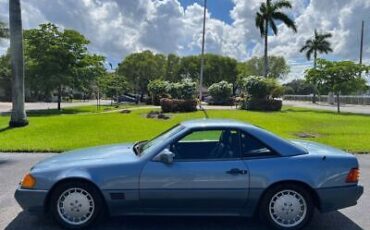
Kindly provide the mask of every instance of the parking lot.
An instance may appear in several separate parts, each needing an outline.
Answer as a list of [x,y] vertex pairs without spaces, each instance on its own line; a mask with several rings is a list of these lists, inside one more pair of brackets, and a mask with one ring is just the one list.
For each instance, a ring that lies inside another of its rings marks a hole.
[[[53,154],[47,154],[29,153],[25,154],[15,153],[0,153],[0,229],[28,229],[32,230],[49,229],[61,229],[49,218],[42,218],[23,212],[14,199],[13,194],[19,181],[23,175],[32,165],[41,160]],[[253,219],[230,217],[117,217],[110,218],[96,226],[94,229],[124,229],[131,230],[154,229],[174,229],[179,230],[184,229],[194,229],[199,230],[216,229],[266,229],[263,224]],[[334,212],[325,214],[316,213],[312,222],[306,229],[348,230],[363,229],[370,229],[370,219],[368,215],[370,208],[370,195],[367,189],[370,185],[370,155],[358,155],[361,171],[361,184],[365,186],[365,191],[357,206]]]

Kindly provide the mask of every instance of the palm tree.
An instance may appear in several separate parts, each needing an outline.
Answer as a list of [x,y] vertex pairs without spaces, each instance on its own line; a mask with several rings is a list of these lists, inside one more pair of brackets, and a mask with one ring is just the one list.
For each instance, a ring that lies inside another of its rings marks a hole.
[[8,38],[9,36],[9,31],[7,27],[6,28],[6,24],[0,21],[0,39],[4,38]]
[[318,30],[315,30],[313,39],[308,39],[305,44],[300,50],[300,52],[302,52],[306,51],[306,56],[308,60],[311,60],[312,53],[314,57],[314,67],[316,70],[317,62],[317,57],[318,53],[324,53],[326,54],[333,51],[331,47],[331,43],[326,39],[333,37],[331,33],[323,33],[321,34],[316,31]]
[[11,119],[9,123],[9,127],[22,127],[28,124],[24,103],[25,105],[24,80],[24,67],[23,44],[23,37],[22,26],[21,9],[20,0],[9,0],[9,11],[10,33],[10,51],[12,66],[12,108]]
[[[312,53],[314,57],[314,69],[316,69],[317,63],[317,59],[318,53],[324,53],[326,54],[333,51],[331,47],[331,43],[326,39],[333,37],[331,33],[318,33],[315,29],[313,39],[308,39],[305,44],[300,50],[300,52],[302,52],[306,51],[306,56],[308,60],[311,60]],[[316,94],[317,88],[315,84],[315,89],[313,93],[312,103],[316,103]]]
[[267,77],[269,71],[268,54],[268,43],[269,28],[270,26],[275,36],[278,34],[278,28],[275,21],[280,21],[285,24],[289,28],[290,28],[295,32],[297,32],[297,29],[293,20],[288,16],[280,10],[286,8],[291,9],[292,7],[291,3],[286,0],[280,0],[273,2],[270,0],[266,0],[266,3],[262,3],[259,10],[256,14],[256,27],[260,29],[261,36],[264,37],[265,46],[264,55],[264,76]]

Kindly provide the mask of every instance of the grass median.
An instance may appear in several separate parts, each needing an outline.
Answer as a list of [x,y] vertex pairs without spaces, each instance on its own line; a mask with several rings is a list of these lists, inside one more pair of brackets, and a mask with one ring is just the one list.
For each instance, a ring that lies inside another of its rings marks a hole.
[[[170,114],[170,120],[149,119],[145,116],[151,109],[142,109],[134,110],[130,113],[113,112],[109,113],[96,113],[85,108],[71,109],[75,112],[61,112],[55,113],[48,111],[31,112],[29,116],[30,125],[23,128],[11,129],[7,127],[9,116],[0,116],[0,151],[5,152],[59,152],[78,148],[115,143],[133,142],[139,140],[149,139],[179,122],[186,120],[205,117],[202,112]],[[208,110],[209,118],[226,118],[240,120],[254,124],[287,138],[302,138],[327,144],[353,152],[370,152],[370,116],[350,114],[338,114],[330,112],[296,108],[284,107],[282,111],[269,113],[234,110]]]

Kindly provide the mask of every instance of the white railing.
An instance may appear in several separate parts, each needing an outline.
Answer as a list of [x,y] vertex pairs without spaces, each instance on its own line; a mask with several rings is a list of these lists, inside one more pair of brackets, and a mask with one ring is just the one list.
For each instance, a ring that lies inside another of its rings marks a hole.
[[[347,104],[366,105],[370,105],[370,95],[341,95],[340,98],[340,102],[343,104]],[[285,100],[300,101],[312,101],[312,99],[313,95],[284,95],[283,99]],[[319,102],[328,103],[329,101],[329,96],[327,95],[322,95],[318,96],[317,94],[316,99],[316,101]],[[337,103],[337,99],[335,95],[332,101],[332,102]]]

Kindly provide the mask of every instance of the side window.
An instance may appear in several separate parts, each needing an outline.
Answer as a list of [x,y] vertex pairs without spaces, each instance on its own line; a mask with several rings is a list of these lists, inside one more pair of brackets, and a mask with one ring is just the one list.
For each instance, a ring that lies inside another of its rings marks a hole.
[[208,160],[229,159],[240,158],[240,132],[236,130],[226,129],[213,129],[211,130],[204,130],[194,131],[179,140],[171,145],[170,149],[175,155],[175,161],[188,160]]
[[209,142],[214,141],[212,142],[217,142],[219,141],[222,134],[222,130],[204,130],[206,131],[201,131],[193,132],[181,139],[180,142]]
[[273,156],[277,154],[260,141],[254,137],[251,136],[245,133],[241,133],[241,147],[242,157],[256,157],[269,156]]

